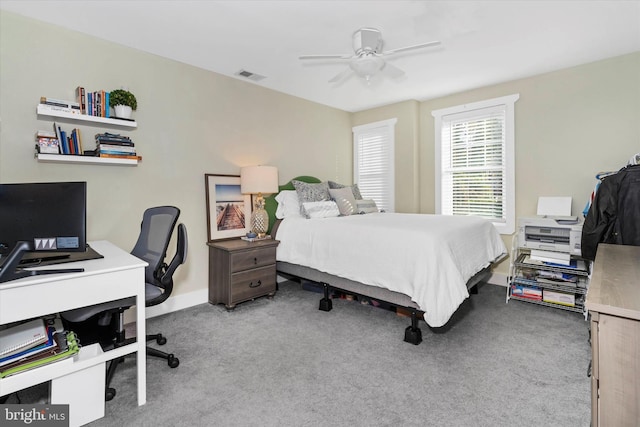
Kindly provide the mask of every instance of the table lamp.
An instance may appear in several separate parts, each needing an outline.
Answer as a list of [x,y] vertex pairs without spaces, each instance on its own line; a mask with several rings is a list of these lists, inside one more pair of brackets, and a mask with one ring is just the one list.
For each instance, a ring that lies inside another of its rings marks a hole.
[[246,194],[257,194],[255,201],[255,205],[251,217],[251,230],[257,234],[259,238],[264,238],[269,227],[269,220],[268,215],[265,209],[265,202],[262,194],[267,194],[276,193],[278,190],[278,172],[276,167],[270,166],[249,166],[241,168],[241,193]]

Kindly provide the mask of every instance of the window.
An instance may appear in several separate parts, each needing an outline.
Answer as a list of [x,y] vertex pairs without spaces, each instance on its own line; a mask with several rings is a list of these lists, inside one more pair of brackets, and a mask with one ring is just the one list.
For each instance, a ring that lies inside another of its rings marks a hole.
[[512,234],[515,229],[514,154],[514,105],[520,96],[516,94],[509,96],[433,111],[435,122],[436,210],[437,214],[462,215],[477,215],[491,220],[501,234]]
[[354,143],[354,181],[358,186],[364,199],[373,199],[380,210],[394,212],[394,151],[395,125],[397,118],[387,120],[359,126],[353,127]]

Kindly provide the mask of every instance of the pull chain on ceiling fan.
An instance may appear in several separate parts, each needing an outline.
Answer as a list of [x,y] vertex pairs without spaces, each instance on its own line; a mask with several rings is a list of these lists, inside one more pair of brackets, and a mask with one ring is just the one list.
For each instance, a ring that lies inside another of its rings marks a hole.
[[329,60],[348,61],[349,67],[328,81],[332,83],[341,81],[351,74],[352,72],[369,82],[371,78],[381,72],[390,77],[395,78],[403,76],[405,72],[388,63],[384,58],[392,55],[439,45],[440,41],[434,41],[386,51],[382,51],[383,41],[381,33],[378,29],[372,28],[362,28],[353,33],[353,44],[354,54],[336,54],[304,55],[299,57],[300,60]]

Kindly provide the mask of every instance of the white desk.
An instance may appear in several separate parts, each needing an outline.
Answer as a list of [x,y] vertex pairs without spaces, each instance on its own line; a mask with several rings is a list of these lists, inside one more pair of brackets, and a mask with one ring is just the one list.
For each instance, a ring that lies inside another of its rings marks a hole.
[[[0,380],[0,397],[51,380],[51,404],[70,404],[70,425],[81,425],[104,416],[104,400],[105,362],[132,353],[137,353],[137,377],[138,405],[146,404],[146,380],[145,301],[145,268],[148,264],[106,241],[96,241],[89,244],[98,252],[103,255],[103,259],[91,260],[43,267],[56,269],[68,267],[85,268],[85,272],[34,276],[0,284],[0,325],[100,303],[135,296],[136,306],[143,308],[136,310],[137,342],[104,353],[98,344],[86,346],[74,357],[35,369],[23,372]],[[99,390],[102,413],[97,415],[86,410],[86,402],[88,394],[92,389],[95,395]],[[93,379],[102,380],[102,387],[89,387],[81,382]]]

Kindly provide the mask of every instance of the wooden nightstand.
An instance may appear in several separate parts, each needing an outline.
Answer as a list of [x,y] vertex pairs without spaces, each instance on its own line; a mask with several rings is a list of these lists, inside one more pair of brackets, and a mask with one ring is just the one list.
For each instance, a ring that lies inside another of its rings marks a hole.
[[206,243],[209,247],[209,303],[214,304],[224,303],[227,310],[233,310],[238,303],[257,298],[265,295],[272,296],[276,294],[276,251],[279,241],[270,239],[249,242],[239,239],[233,239]]

